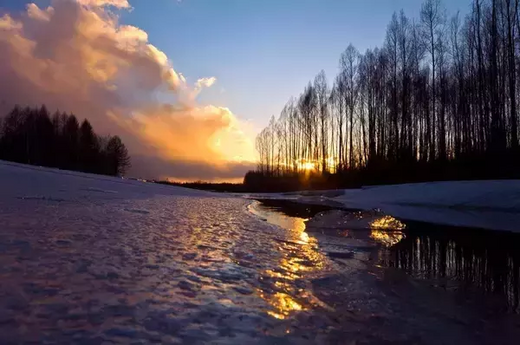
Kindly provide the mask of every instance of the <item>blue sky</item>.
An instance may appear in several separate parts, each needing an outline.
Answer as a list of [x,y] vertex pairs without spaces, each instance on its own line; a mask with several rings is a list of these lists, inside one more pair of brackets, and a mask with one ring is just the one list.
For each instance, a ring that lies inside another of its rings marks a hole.
[[[184,74],[189,81],[193,82],[202,77],[217,76],[217,83],[200,95],[200,102],[228,107],[241,119],[250,120],[259,128],[263,127],[271,115],[278,115],[283,106],[290,96],[297,96],[308,82],[323,68],[330,83],[336,75],[340,53],[352,42],[361,52],[383,44],[386,28],[393,12],[403,9],[409,17],[418,19],[422,1],[416,0],[223,0],[129,0],[134,9],[130,12],[122,11],[122,22],[134,25],[148,32],[150,41],[167,54],[173,63],[175,70]],[[460,9],[463,14],[468,12],[471,0],[451,0],[443,2],[450,15]],[[2,0],[0,7],[11,9],[23,9],[25,0]],[[49,0],[36,0],[38,4],[47,4]]]

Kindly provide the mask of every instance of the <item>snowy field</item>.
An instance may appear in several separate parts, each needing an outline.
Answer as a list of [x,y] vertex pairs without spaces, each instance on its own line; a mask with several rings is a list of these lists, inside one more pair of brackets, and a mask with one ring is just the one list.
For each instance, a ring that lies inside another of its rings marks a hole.
[[287,237],[280,229],[265,223],[248,213],[246,200],[179,188],[50,169],[30,167],[1,162],[0,170],[0,343],[45,342],[69,343],[80,340],[84,343],[100,344],[105,341],[124,343],[134,341],[172,343],[248,343],[256,339],[286,337],[287,322],[270,316],[267,312],[288,313],[289,308],[279,303],[292,300],[288,296],[278,302],[276,282],[271,276],[276,272],[283,278],[280,260],[284,254],[272,249]]
[[503,180],[499,181],[458,181],[379,186],[342,190],[276,194],[264,194],[251,196],[255,198],[287,199],[306,203],[323,204],[350,209],[369,210],[378,209],[395,217],[407,220],[414,220],[447,225],[471,227],[505,231],[520,232],[518,221],[520,217],[520,180]]
[[[405,275],[373,266],[367,251],[377,247],[360,240],[358,246],[334,242],[334,246],[352,254],[350,259],[332,260],[314,235],[307,232],[302,218],[281,217],[282,221],[270,221],[274,216],[268,210],[258,211],[265,216],[259,217],[250,212],[251,201],[243,198],[128,180],[0,162],[0,344],[42,343],[85,344],[117,343],[260,344],[303,344],[344,343],[346,338],[353,343],[378,343],[470,344],[490,341],[499,331],[504,344],[518,336],[518,326],[509,326],[508,319],[501,317],[500,322],[491,314],[458,305],[444,292],[410,282]],[[329,194],[329,198],[349,204],[354,195],[336,198]]]

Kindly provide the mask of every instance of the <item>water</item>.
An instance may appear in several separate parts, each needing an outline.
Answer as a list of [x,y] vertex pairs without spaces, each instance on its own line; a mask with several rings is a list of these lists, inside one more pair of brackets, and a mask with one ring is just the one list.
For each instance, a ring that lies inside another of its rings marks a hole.
[[[319,249],[317,240],[306,232],[305,218],[303,216],[326,209],[318,206],[286,208],[287,213],[300,216],[292,216],[277,212],[272,212],[275,208],[276,201],[272,201],[271,208],[257,202],[254,202],[248,206],[248,210],[253,214],[285,230],[283,238],[276,239],[278,243],[277,248],[281,255],[278,267],[264,271],[274,288],[270,287],[267,291],[261,290],[260,296],[266,300],[273,308],[267,313],[277,319],[285,319],[299,311],[313,309],[314,307],[330,309],[329,307],[314,296],[307,285],[311,278],[318,277],[328,271],[333,269],[332,264],[325,254]],[[269,293],[269,289],[275,293]]]
[[385,266],[399,268],[417,278],[429,280],[436,285],[449,290],[460,290],[468,293],[483,294],[493,298],[495,308],[500,308],[506,311],[516,313],[520,312],[519,306],[520,298],[520,234],[441,226],[417,223],[408,223],[405,238],[390,249],[382,250],[379,254],[380,263]]
[[[407,222],[398,230],[394,226],[387,230],[385,222],[392,217],[375,217],[370,214],[371,222],[360,227],[358,223],[352,221],[336,229],[327,229],[326,233],[313,234],[322,240],[321,250],[330,250],[331,237],[335,239],[335,244],[342,243],[352,245],[352,238],[379,243],[365,257],[365,261],[372,261],[375,266],[398,269],[417,279],[425,281],[437,287],[462,294],[467,298],[484,298],[487,307],[506,313],[520,313],[520,234],[505,232],[437,225],[418,222]],[[276,213],[290,217],[308,219],[321,212],[332,211],[332,207],[304,205],[291,202],[275,200],[264,200],[263,207]],[[375,223],[372,219],[379,220]]]

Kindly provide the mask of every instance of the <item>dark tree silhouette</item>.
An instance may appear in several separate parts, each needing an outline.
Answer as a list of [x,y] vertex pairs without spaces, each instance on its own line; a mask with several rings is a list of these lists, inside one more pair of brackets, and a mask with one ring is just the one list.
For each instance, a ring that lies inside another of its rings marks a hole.
[[121,176],[125,173],[130,166],[130,158],[127,149],[118,136],[114,136],[109,139],[105,151],[106,157],[108,165],[108,171],[110,175]]
[[93,173],[97,171],[99,166],[103,162],[100,162],[100,148],[98,139],[94,132],[92,127],[88,120],[85,119],[82,123],[79,132],[79,156],[81,164],[80,168],[82,171],[89,172]]
[[67,119],[64,124],[62,131],[63,142],[64,148],[66,152],[65,157],[65,168],[72,170],[77,170],[80,168],[79,165],[79,124],[77,119],[72,113]]
[[130,158],[127,150],[119,137],[109,137],[103,140],[97,136],[88,120],[84,120],[80,126],[77,119],[73,114],[69,115],[56,111],[51,118],[45,106],[38,108],[22,108],[15,106],[6,116],[0,119],[0,159],[29,164],[61,168],[99,174],[122,176],[130,166]]
[[257,171],[248,174],[244,181],[253,190],[286,190],[302,188],[332,188],[384,183],[394,183],[454,179],[520,178],[518,112],[520,51],[517,46],[520,39],[520,0],[474,0],[470,12],[462,22],[458,14],[450,19],[440,0],[426,0],[421,9],[419,20],[409,19],[402,10],[392,15],[383,47],[368,50],[361,56],[351,44],[340,57],[338,74],[332,87],[328,86],[323,72],[319,73],[313,84],[309,83],[297,100],[291,98],[277,119],[273,117],[266,128],[258,135],[256,144],[260,158]]

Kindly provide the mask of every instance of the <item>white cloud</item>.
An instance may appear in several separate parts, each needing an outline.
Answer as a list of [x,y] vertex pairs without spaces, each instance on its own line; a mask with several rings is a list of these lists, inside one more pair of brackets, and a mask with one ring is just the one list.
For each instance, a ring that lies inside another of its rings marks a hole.
[[108,6],[112,6],[118,8],[130,8],[130,4],[129,4],[128,0],[76,0],[80,3],[87,6],[98,7]]
[[208,88],[212,86],[217,80],[216,77],[210,77],[208,78],[204,78],[198,79],[195,85],[195,87],[200,89],[204,87]]

